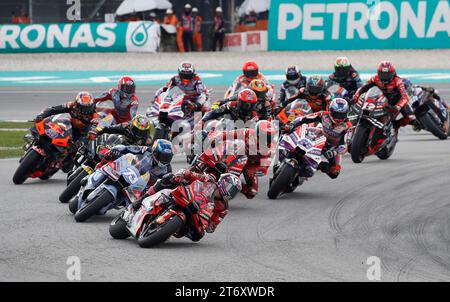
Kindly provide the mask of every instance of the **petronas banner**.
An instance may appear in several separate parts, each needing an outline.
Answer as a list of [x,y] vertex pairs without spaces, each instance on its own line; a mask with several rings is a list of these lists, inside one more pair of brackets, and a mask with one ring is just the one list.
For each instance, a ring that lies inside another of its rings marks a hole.
[[76,23],[54,24],[9,25],[0,25],[0,53],[56,52],[154,52],[158,51],[160,42],[160,26],[156,23],[146,21],[144,22],[114,23]]

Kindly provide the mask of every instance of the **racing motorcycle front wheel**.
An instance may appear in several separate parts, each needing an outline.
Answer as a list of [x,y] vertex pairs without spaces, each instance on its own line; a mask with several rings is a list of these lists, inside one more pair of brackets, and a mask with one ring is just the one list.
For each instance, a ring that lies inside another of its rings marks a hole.
[[115,239],[125,239],[129,237],[130,237],[130,233],[127,228],[127,223],[126,221],[122,219],[122,214],[120,214],[112,221],[109,227],[109,232],[111,236]]
[[81,208],[76,212],[74,217],[77,222],[83,222],[93,216],[97,214],[102,208],[111,203],[114,201],[114,197],[108,190],[104,189],[103,189],[94,200],[83,207]]
[[30,149],[25,155],[21,161],[13,176],[13,180],[14,184],[23,184],[28,177],[33,168],[37,165],[37,163],[41,160],[42,156],[32,149]]
[[278,170],[271,183],[267,194],[270,199],[277,199],[288,187],[292,182],[296,176],[297,172],[295,168],[288,164],[284,163]]
[[168,239],[180,229],[182,228],[184,223],[182,219],[178,216],[174,215],[160,225],[156,221],[157,219],[153,220],[149,223],[144,226],[142,231],[138,239],[138,243],[140,247],[145,248],[149,248],[157,245],[164,242]]

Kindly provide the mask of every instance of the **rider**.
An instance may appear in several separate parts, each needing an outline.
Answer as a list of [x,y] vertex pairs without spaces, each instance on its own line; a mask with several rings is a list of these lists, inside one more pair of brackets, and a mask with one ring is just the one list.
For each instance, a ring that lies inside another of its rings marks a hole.
[[328,111],[321,111],[305,116],[298,118],[286,126],[286,132],[291,133],[300,125],[311,123],[321,123],[323,127],[323,132],[327,139],[326,144],[322,152],[325,157],[328,161],[328,164],[322,162],[319,166],[319,169],[333,179],[337,178],[341,170],[341,156],[348,150],[345,141],[345,136],[351,125],[347,118],[349,110],[349,105],[347,101],[341,98],[336,98],[330,103]]
[[377,74],[374,76],[363,86],[356,92],[352,102],[356,102],[360,96],[368,91],[373,87],[377,87],[381,90],[388,101],[387,109],[393,113],[395,117],[402,112],[403,118],[399,121],[394,120],[394,127],[397,131],[401,127],[405,126],[409,124],[416,126],[417,124],[416,118],[412,109],[409,103],[409,98],[402,79],[397,74],[394,65],[389,61],[382,61],[378,67]]
[[256,111],[260,120],[266,120],[272,117],[276,105],[274,101],[274,92],[271,86],[267,85],[263,80],[254,80],[250,83],[249,88],[254,91],[257,97]]
[[129,145],[150,146],[152,145],[152,139],[150,135],[151,122],[146,116],[139,114],[134,117],[132,121],[106,127],[99,131],[96,131],[96,129],[92,129],[89,133],[95,137],[102,134],[119,134],[124,136],[126,141],[125,144]]
[[150,172],[149,186],[153,184],[165,175],[172,172],[171,162],[173,157],[173,147],[171,142],[163,139],[159,139],[154,142],[152,147],[134,145],[134,146],[116,145],[104,155],[104,158],[109,161],[114,160],[125,154],[130,153],[138,155],[139,154],[145,155],[145,159],[141,159],[139,162],[140,164],[138,168],[141,173]]
[[116,123],[122,123],[130,121],[136,115],[139,105],[137,96],[135,95],[136,85],[134,81],[130,76],[124,76],[120,78],[118,84],[118,88],[112,88],[104,92],[95,98],[95,103],[99,103],[107,101],[112,101],[114,105],[113,115],[115,119]]
[[66,113],[70,115],[72,127],[72,142],[68,155],[64,160],[62,170],[67,173],[72,169],[74,163],[73,158],[76,152],[78,145],[78,143],[86,137],[90,129],[97,118],[96,107],[93,96],[89,92],[83,91],[77,94],[75,101],[71,101],[65,104],[51,107],[45,109],[40,114],[36,116],[35,121],[39,122],[48,117],[53,115]]
[[356,92],[363,84],[358,72],[355,70],[350,61],[347,57],[338,57],[335,62],[334,68],[334,72],[329,77],[327,85],[329,87],[334,84],[339,84],[339,86],[344,88],[348,92],[350,100]]
[[[299,92],[299,98],[305,99],[309,104],[314,112],[326,110],[327,107],[332,98],[331,94],[327,91],[325,82],[321,76],[317,75],[313,75],[307,79],[306,87],[301,88]],[[292,101],[286,100],[281,106],[285,107]]]
[[[193,241],[199,241],[205,235],[205,231],[212,234],[220,223],[228,213],[228,202],[236,196],[241,191],[242,185],[238,176],[228,173],[221,174],[218,180],[211,175],[204,173],[197,173],[186,169],[182,169],[174,175],[169,174],[152,186],[143,197],[132,205],[134,209],[138,209],[142,203],[143,198],[146,196],[152,195],[163,189],[178,187],[182,183],[187,186],[195,181],[201,181],[205,187],[202,191],[205,198],[201,204],[196,203],[189,207],[192,214],[192,219],[194,220],[193,227],[189,229],[187,233],[182,230],[173,235],[178,238],[185,236],[189,238]],[[206,192],[212,193],[206,196]]]
[[245,122],[258,120],[258,115],[255,109],[256,104],[258,99],[254,91],[248,89],[244,89],[239,92],[238,96],[236,101],[231,101],[220,106],[220,107],[209,112],[203,117],[202,121],[205,123],[208,121],[216,119],[224,115],[229,114],[233,121],[241,120]]
[[305,87],[307,79],[306,76],[303,76],[300,70],[297,66],[289,66],[286,70],[285,77],[286,75],[286,80],[282,85],[280,89],[280,95],[279,93],[278,103],[281,104],[287,102],[286,97],[286,92],[290,87],[294,87],[300,90],[300,89]]
[[194,111],[208,112],[210,108],[208,103],[209,93],[201,78],[196,73],[194,65],[190,62],[182,62],[178,69],[178,74],[170,79],[165,86],[161,88],[157,91],[155,95],[155,99],[163,93],[172,88],[177,87],[185,93],[186,99],[190,101],[194,107],[190,109]]
[[247,161],[243,171],[245,182],[242,187],[242,193],[249,199],[254,198],[258,192],[258,177],[267,175],[268,169],[271,164],[271,159],[276,145],[278,132],[275,126],[271,121],[263,120],[257,123],[255,128],[245,128],[227,131],[219,131],[211,133],[208,137],[208,140],[216,142],[216,144],[221,141],[242,139],[245,143],[245,154],[247,157]]
[[262,73],[259,72],[259,67],[256,62],[252,61],[248,61],[243,64],[242,70],[243,74],[238,76],[235,80],[232,85],[231,94],[228,99],[235,98],[241,89],[248,88],[250,84],[253,80],[261,80],[268,84],[268,82]]

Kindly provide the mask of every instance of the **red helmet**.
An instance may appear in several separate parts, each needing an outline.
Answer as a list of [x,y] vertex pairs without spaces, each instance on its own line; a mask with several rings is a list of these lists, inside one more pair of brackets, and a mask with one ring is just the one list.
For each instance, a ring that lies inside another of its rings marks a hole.
[[246,62],[245,62],[242,69],[243,71],[244,76],[248,78],[249,79],[254,79],[258,76],[259,72],[259,68],[256,62],[252,61],[248,61]]
[[242,114],[247,115],[254,109],[255,105],[257,102],[257,96],[255,92],[250,89],[244,89],[238,93],[238,106],[239,110]]
[[127,76],[123,76],[119,81],[118,85],[118,89],[122,92],[126,94],[134,94],[136,86],[134,81],[131,77]]
[[379,80],[384,84],[387,84],[391,83],[397,74],[394,65],[389,61],[383,61],[379,64],[377,72]]

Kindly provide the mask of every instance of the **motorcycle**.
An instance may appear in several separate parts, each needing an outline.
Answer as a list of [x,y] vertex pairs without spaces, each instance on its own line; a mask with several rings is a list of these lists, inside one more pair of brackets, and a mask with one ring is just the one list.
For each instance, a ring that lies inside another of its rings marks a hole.
[[322,161],[322,151],[326,143],[326,138],[320,127],[312,127],[308,125],[299,125],[292,134],[284,134],[281,138],[279,144],[280,151],[284,156],[279,166],[274,172],[273,178],[269,180],[269,189],[267,194],[270,199],[275,199],[284,193],[291,193],[307,179],[312,177],[319,167]]
[[[180,133],[183,126],[189,129],[193,129],[193,111],[192,109],[194,106],[189,100],[185,99],[185,93],[177,87],[174,87],[162,93],[148,109],[146,114],[155,126],[154,140],[161,139],[171,140]],[[173,133],[171,127],[176,122],[178,122],[181,130]]]
[[94,171],[96,166],[102,161],[102,157],[99,151],[102,147],[106,147],[109,149],[124,142],[123,138],[119,135],[110,134],[105,138],[89,141],[88,145],[82,145],[77,152],[77,168],[68,173],[67,186],[60,195],[59,199],[61,203],[65,203],[69,202],[71,198],[77,194],[82,185],[82,181],[86,176],[91,175]]
[[[143,199],[141,207],[135,211],[131,206],[117,216],[111,223],[109,229],[110,235],[116,239],[125,239],[131,236],[137,240],[140,247],[145,248],[149,248],[164,242],[173,235],[179,238],[191,232],[193,226],[203,228],[203,218],[199,215],[192,215],[198,212],[200,208],[212,198],[216,189],[216,183],[204,183],[197,180],[189,184],[182,183],[174,189],[165,189],[155,194]],[[191,240],[198,241],[200,238],[191,237]]]
[[350,140],[349,149],[353,163],[361,163],[365,157],[375,154],[379,159],[386,160],[393,154],[397,141],[397,132],[393,126],[394,117],[386,108],[389,106],[386,98],[378,88],[374,87],[368,91],[365,95],[361,96],[355,105],[354,110],[357,116],[354,133]]
[[306,100],[298,99],[296,99],[296,100],[290,103],[284,108],[280,111],[276,117],[276,118],[280,123],[281,126],[280,129],[285,125],[291,122],[292,122],[299,117],[308,115],[309,114],[313,113],[313,112],[310,106]]
[[60,114],[54,116],[48,117],[41,121],[34,124],[30,129],[30,133],[25,136],[27,142],[23,148],[25,152],[24,156],[18,161],[20,163],[13,176],[13,182],[16,184],[23,184],[27,178],[38,178],[45,180],[53,176],[62,166],[64,161],[67,156],[72,136],[72,127],[70,117]]
[[411,96],[410,97],[410,104],[414,110],[415,115],[420,125],[420,128],[428,131],[441,140],[447,139],[449,134],[449,110],[445,104],[434,98],[420,87],[415,87]]
[[149,158],[145,155],[136,155],[129,153],[122,156],[116,160],[108,163],[98,169],[86,179],[82,182],[83,186],[77,196],[73,197],[69,203],[69,210],[75,215],[74,217],[77,222],[82,222],[97,214],[103,215],[108,211],[112,209],[119,209],[132,203],[140,198],[147,187],[150,177],[147,167],[150,165]]

